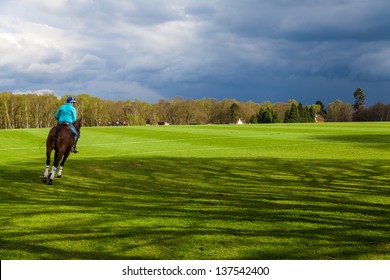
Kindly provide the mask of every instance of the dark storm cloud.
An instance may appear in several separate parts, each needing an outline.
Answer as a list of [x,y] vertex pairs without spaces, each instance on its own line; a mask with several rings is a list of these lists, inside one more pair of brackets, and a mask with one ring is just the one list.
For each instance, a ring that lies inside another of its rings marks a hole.
[[109,99],[138,99],[153,101],[178,95],[191,98],[211,97],[258,101],[286,101],[291,98],[307,103],[322,99],[325,103],[337,99],[352,102],[352,94],[357,87],[362,87],[368,94],[367,102],[390,102],[389,86],[390,76],[390,20],[386,13],[390,8],[390,2],[377,0],[312,1],[260,0],[227,1],[219,0],[206,1],[158,0],[150,1],[56,0],[24,0],[17,6],[10,1],[1,1],[0,6],[0,52],[5,55],[0,58],[0,90],[36,90],[50,88],[59,94],[86,92]]

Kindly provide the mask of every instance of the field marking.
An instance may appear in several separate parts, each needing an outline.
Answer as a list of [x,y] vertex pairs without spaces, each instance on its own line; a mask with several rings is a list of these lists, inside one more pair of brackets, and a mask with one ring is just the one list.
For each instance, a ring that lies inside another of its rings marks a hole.
[[[159,139],[154,140],[136,141],[130,141],[118,143],[118,142],[101,143],[81,144],[77,145],[80,147],[88,147],[92,146],[92,147],[121,145],[138,144],[159,143],[163,142],[178,141],[195,141],[202,140],[223,139],[246,138],[258,138],[264,136],[275,135],[277,134],[259,134],[261,135],[243,136],[238,135],[230,136],[225,136],[205,137],[195,138],[163,139],[165,140]],[[46,149],[45,144],[44,142],[41,146],[37,147],[38,146],[28,147],[3,148],[0,148],[0,151],[24,150],[35,149],[41,149],[45,151]],[[304,143],[300,144],[287,144],[290,145],[303,145]]]
[[[134,144],[153,143],[172,141],[172,139],[167,139],[165,140],[156,140],[136,141],[132,141],[117,143],[119,142],[111,143],[113,142],[108,143],[86,144],[80,144],[77,146],[82,146],[86,147],[91,146],[104,146],[121,145]],[[25,147],[5,148],[0,148],[0,151],[17,150],[24,150],[38,148],[38,149],[42,147],[46,148],[44,144],[43,144],[39,147]],[[215,138],[218,139],[218,137],[214,137],[214,138],[194,138],[190,140],[200,140],[213,139]],[[173,139],[176,141],[189,140],[184,138],[183,138],[181,139]],[[223,138],[227,138],[225,137],[220,137]]]
[[[137,144],[158,143],[162,142],[179,141],[188,141],[205,140],[216,139],[237,138],[248,138],[259,137],[257,136],[223,136],[219,137],[215,136],[217,137],[212,137],[190,138],[168,139],[160,140],[156,140],[136,141],[132,141],[117,143],[119,142],[111,143],[113,142],[107,143],[78,144],[79,147],[100,146],[107,146],[120,145]],[[46,149],[45,144],[43,144],[39,147],[28,147],[6,148],[0,148],[0,151],[17,150],[25,150],[37,148],[42,148]]]
[[[140,155],[149,154],[168,153],[172,153],[172,150],[158,150],[154,151],[148,151],[129,153],[110,154],[108,155],[88,155],[82,157],[84,158],[104,158],[120,156],[127,155]],[[224,150],[231,149],[231,147],[225,147],[223,148],[203,148],[191,149],[191,151],[203,151],[220,150]],[[185,152],[189,150],[187,149],[182,149],[178,150],[175,150],[175,152]]]
[[173,139],[156,140],[136,141],[132,141],[117,143],[101,143],[86,145],[79,145],[82,146],[107,146],[118,145],[137,144],[157,143],[163,142],[178,141],[183,141],[190,140],[188,141],[197,140],[205,140],[216,139],[233,138],[231,137],[224,136],[222,137],[209,137],[199,138],[195,138],[187,139],[189,138]]
[[27,148],[0,148],[0,151],[17,150],[21,150],[28,149],[37,148],[35,147],[29,147]]
[[[137,144],[158,143],[162,142],[179,141],[194,141],[201,140],[222,139],[226,139],[231,138],[229,139],[236,138],[255,138],[259,137],[259,135],[255,135],[251,136],[219,136],[211,137],[191,138],[168,139],[160,140],[156,140],[136,141],[132,141],[117,143],[119,142],[113,143],[107,143],[87,144],[89,145],[84,144],[78,145],[81,146],[107,146],[118,145]],[[275,135],[273,134],[261,134],[260,136],[269,135]]]

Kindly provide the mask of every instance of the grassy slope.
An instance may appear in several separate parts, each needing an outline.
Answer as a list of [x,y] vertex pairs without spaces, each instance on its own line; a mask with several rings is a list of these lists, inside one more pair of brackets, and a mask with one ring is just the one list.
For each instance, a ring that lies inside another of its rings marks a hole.
[[79,146],[80,153],[69,158],[62,179],[56,179],[53,186],[42,185],[40,178],[44,168],[44,145],[39,149],[46,137],[48,129],[0,131],[0,259],[390,259],[390,123],[333,123],[329,124],[291,124],[244,126],[191,126],[83,128]]

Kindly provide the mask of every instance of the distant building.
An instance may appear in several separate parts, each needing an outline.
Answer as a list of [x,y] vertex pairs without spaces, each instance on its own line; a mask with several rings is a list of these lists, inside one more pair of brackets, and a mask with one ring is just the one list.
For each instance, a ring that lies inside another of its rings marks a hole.
[[325,121],[324,117],[322,115],[318,114],[315,116],[315,122],[318,123],[324,123]]

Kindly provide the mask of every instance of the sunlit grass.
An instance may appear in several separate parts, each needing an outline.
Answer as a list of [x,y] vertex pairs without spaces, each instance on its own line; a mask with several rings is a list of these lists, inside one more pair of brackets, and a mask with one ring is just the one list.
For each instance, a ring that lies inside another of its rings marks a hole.
[[344,124],[234,125],[83,128],[79,146],[80,153],[71,155],[64,169],[63,178],[55,180],[52,187],[41,183],[45,160],[43,144],[49,129],[0,131],[0,253],[1,259],[390,259],[390,123],[346,123]]

